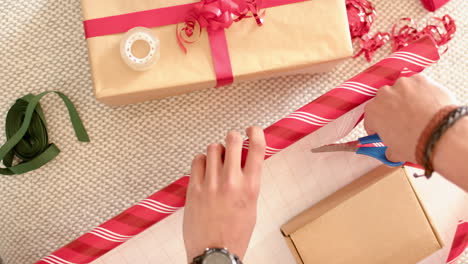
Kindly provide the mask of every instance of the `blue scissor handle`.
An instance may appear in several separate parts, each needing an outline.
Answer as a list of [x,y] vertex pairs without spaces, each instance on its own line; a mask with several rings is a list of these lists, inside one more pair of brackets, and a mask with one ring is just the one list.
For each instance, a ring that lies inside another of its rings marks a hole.
[[[387,147],[383,147],[360,147],[356,152],[357,154],[366,155],[374,158],[389,166],[396,167],[401,166],[405,163],[403,162],[393,162],[387,159],[386,154]],[[359,142],[362,144],[368,144],[382,142],[378,134],[374,134],[374,135],[367,136],[365,137],[359,138]]]
[[368,144],[382,142],[382,141],[379,135],[377,134],[373,134],[368,136],[359,138],[359,142],[362,144]]

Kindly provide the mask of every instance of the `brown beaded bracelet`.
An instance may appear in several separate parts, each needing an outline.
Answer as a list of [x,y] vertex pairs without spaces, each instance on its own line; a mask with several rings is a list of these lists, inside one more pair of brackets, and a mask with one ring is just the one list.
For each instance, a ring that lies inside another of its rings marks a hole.
[[417,162],[425,168],[425,177],[430,178],[434,170],[432,161],[434,149],[437,143],[445,132],[457,122],[460,119],[468,114],[468,106],[464,106],[460,107],[454,105],[450,105],[443,108],[437,112],[431,120],[423,131],[419,139],[416,149],[416,156]]

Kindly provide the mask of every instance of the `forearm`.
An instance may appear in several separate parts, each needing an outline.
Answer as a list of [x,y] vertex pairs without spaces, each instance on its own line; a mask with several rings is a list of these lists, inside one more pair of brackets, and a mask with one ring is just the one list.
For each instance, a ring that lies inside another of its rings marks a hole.
[[433,162],[435,171],[436,171],[446,178],[466,191],[468,191],[468,117],[464,117],[458,121],[455,125],[447,130],[435,147]]

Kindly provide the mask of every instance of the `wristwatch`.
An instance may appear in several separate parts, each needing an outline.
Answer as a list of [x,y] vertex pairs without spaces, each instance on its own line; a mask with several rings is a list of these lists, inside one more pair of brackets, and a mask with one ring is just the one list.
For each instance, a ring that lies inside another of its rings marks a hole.
[[235,255],[231,253],[225,248],[207,248],[202,255],[201,255],[197,257],[193,260],[192,264],[242,264],[241,260]]

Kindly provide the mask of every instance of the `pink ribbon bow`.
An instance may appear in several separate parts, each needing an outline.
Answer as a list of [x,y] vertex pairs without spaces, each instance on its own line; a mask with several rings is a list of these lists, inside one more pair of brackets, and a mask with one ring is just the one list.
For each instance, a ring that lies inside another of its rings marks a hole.
[[[263,18],[264,12],[260,15],[259,10],[260,5],[257,0],[245,0],[237,2],[233,0],[203,0],[200,2],[195,4],[194,8],[189,13],[185,21],[184,27],[181,29],[177,29],[177,36],[178,42],[182,50],[186,53],[187,49],[185,48],[184,43],[189,44],[194,42],[197,40],[190,40],[194,35],[194,33],[198,27],[198,35],[200,35],[203,29],[210,31],[217,31],[227,29],[234,23],[246,18],[254,17],[260,27],[263,23]],[[253,15],[249,15],[250,12]]]

